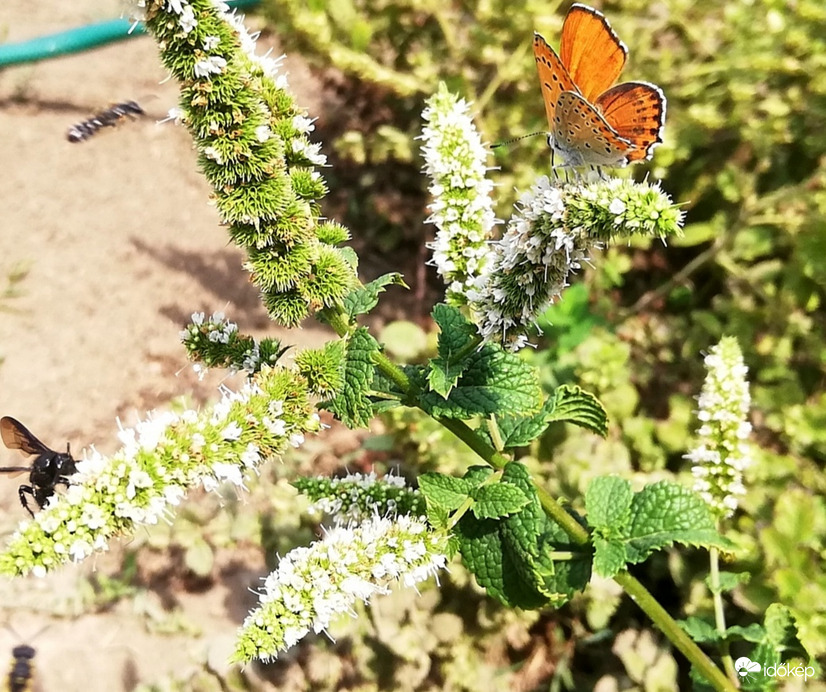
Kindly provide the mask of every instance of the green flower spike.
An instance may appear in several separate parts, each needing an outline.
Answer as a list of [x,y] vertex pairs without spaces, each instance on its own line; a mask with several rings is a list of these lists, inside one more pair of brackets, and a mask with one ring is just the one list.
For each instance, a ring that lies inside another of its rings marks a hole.
[[249,35],[239,16],[229,13],[226,3],[210,0],[142,0],[143,20],[160,45],[162,62],[180,83],[182,95],[177,119],[186,125],[194,139],[202,171],[213,187],[215,203],[234,241],[248,252],[248,267],[272,319],[292,327],[312,312],[340,301],[358,283],[354,269],[335,245],[348,237],[347,233],[324,232],[318,203],[328,190],[317,168],[327,163],[318,143],[311,143],[307,135],[314,129],[312,120],[293,101],[284,75],[279,73],[279,60],[255,55],[255,40]]

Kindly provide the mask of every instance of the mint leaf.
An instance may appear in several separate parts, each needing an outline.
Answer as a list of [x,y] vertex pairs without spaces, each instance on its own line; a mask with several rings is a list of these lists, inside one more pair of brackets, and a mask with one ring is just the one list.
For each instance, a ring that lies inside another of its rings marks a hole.
[[358,287],[345,297],[342,302],[344,309],[350,318],[352,318],[360,314],[369,313],[378,303],[378,298],[388,285],[396,285],[408,288],[403,279],[402,275],[394,272],[386,274],[363,286]]
[[[567,560],[555,560],[550,554],[555,551],[570,553],[582,553],[583,548],[573,543],[563,529],[548,518],[543,509],[527,469],[523,464],[513,462],[507,464],[503,472],[502,481],[514,484],[530,499],[530,503],[520,513],[503,521],[503,536],[509,549],[522,559],[514,561],[518,567],[526,570],[530,579],[534,580],[536,590],[545,597],[548,603],[557,606],[562,605],[584,588],[590,578],[590,554]],[[529,537],[536,532],[535,547]]]
[[732,626],[727,628],[725,632],[725,639],[728,641],[736,641],[740,640],[747,641],[754,643],[759,643],[767,640],[766,631],[762,625],[755,623],[747,626]]
[[[468,346],[477,338],[477,329],[457,308],[443,304],[438,304],[433,309],[432,316],[441,329],[438,338],[438,357],[429,361],[430,371],[428,375],[428,381],[431,390],[446,398],[470,362],[471,352],[467,353]],[[459,357],[459,352],[464,352],[465,356]]]
[[630,516],[630,510],[633,497],[630,483],[616,476],[601,476],[593,479],[586,490],[585,503],[588,524],[606,536],[618,535],[627,527]]
[[626,560],[626,552],[624,543],[618,540],[607,539],[597,536],[593,540],[594,551],[593,568],[594,572],[600,576],[610,578],[614,576],[625,568]]
[[561,528],[549,520],[543,512],[527,469],[520,463],[508,463],[503,471],[499,486],[511,485],[520,490],[529,501],[521,510],[505,518],[493,519],[479,519],[469,513],[462,517],[456,527],[462,558],[479,583],[491,595],[507,605],[530,609],[550,605],[560,605],[570,599],[576,591],[582,590],[590,577],[590,556],[565,560],[555,560],[552,555],[553,551],[578,552],[582,549],[570,544],[570,539]]
[[419,488],[429,504],[432,503],[440,506],[450,511],[457,509],[468,497],[474,485],[466,480],[434,472],[421,474],[418,479]]
[[535,609],[547,605],[548,599],[534,589],[530,582],[523,579],[511,552],[507,550],[500,533],[501,521],[491,519],[479,520],[467,513],[454,528],[459,541],[459,550],[464,564],[474,575],[479,585],[486,589],[488,594],[508,606]]
[[481,485],[494,473],[490,466],[483,465],[476,465],[468,468],[463,477],[473,488],[479,487]]
[[714,519],[708,506],[700,496],[679,484],[668,481],[661,481],[647,486],[633,497],[628,533],[627,551],[629,563],[641,562],[653,551],[667,547],[676,542],[685,545],[721,548],[725,550],[731,549],[731,543],[717,532]]
[[323,407],[329,410],[350,428],[367,427],[372,417],[372,404],[368,397],[374,374],[374,365],[370,354],[380,351],[379,343],[364,328],[356,329],[347,341],[344,366],[344,384],[341,392],[335,397],[323,403]]
[[547,399],[538,413],[528,417],[518,417],[502,416],[497,420],[499,427],[504,449],[513,448],[526,445],[541,435],[551,422],[566,421],[586,428],[603,436],[607,433],[607,414],[599,401],[591,394],[571,385],[564,385],[555,389],[552,395]]
[[426,514],[428,522],[433,529],[445,529],[448,527],[450,518],[450,513],[447,508],[434,502],[426,501]]
[[547,398],[538,413],[527,417],[503,416],[497,418],[497,422],[504,449],[514,448],[526,445],[543,433],[548,428],[548,416],[555,404],[553,398]]
[[697,643],[719,643],[723,638],[714,626],[707,622],[695,616],[691,616],[683,620],[677,621],[681,628]]
[[719,588],[715,589],[711,582],[710,576],[704,580],[707,586],[712,592],[716,591],[722,593],[731,591],[741,584],[747,584],[751,579],[751,574],[747,572],[739,573],[735,573],[724,571],[719,572]]
[[801,645],[799,641],[797,627],[793,616],[789,608],[778,603],[768,605],[764,617],[767,641],[776,648],[791,648],[800,649]]
[[494,483],[496,484],[485,485],[480,487],[471,494],[475,501],[472,510],[477,519],[498,518],[513,514],[529,503],[529,498],[517,487],[508,483]]
[[541,390],[536,369],[513,354],[505,351],[497,345],[486,344],[468,356],[468,362],[461,376],[447,398],[434,391],[424,393],[419,403],[425,411],[436,417],[441,416],[466,419],[478,415],[488,416],[493,413],[499,414],[526,415],[536,412],[541,407]]
[[554,390],[552,398],[554,404],[546,420],[548,422],[562,421],[572,423],[596,433],[604,437],[607,433],[607,413],[599,400],[593,394],[573,385],[561,385]]

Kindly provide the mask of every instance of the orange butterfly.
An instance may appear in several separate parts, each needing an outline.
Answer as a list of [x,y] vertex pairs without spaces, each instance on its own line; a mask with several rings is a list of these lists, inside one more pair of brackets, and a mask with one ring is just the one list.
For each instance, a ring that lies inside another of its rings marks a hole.
[[567,166],[624,166],[630,163],[651,158],[653,149],[662,139],[666,109],[666,98],[658,86],[643,82],[626,82],[612,87],[623,69],[628,51],[600,12],[581,4],[573,4],[564,21],[559,56],[539,33],[534,34],[534,50],[550,131],[550,141],[553,151],[560,154]]

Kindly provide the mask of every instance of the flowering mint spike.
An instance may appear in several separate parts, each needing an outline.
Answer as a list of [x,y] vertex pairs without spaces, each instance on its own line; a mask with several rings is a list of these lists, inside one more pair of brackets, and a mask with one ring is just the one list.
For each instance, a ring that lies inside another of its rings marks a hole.
[[704,360],[707,374],[699,399],[697,445],[686,457],[693,462],[692,472],[695,478],[695,491],[699,492],[720,519],[730,517],[738,507],[738,497],[745,494],[742,478],[743,470],[749,465],[751,458],[747,439],[751,431],[751,426],[747,419],[750,403],[749,385],[746,378],[748,370],[738,343],[734,337],[723,337],[717,345],[711,348]]
[[352,473],[343,478],[299,478],[292,482],[293,486],[313,501],[311,511],[329,514],[336,524],[365,520],[378,515],[399,514],[426,515],[426,502],[420,492],[407,487],[404,478],[390,474],[379,479],[374,471],[368,474]]
[[515,350],[527,344],[527,329],[549,305],[558,299],[569,284],[569,276],[589,259],[591,250],[601,246],[602,242],[641,233],[661,238],[681,233],[682,214],[656,185],[616,179],[602,180],[585,184],[553,181],[543,176],[521,199],[502,239],[490,245],[492,256],[467,295],[482,335],[487,340],[499,341]]
[[375,517],[354,528],[340,527],[329,530],[323,539],[308,547],[296,548],[282,559],[277,569],[265,580],[260,606],[247,617],[240,632],[233,659],[241,663],[255,659],[270,660],[290,648],[311,632],[324,631],[336,616],[352,612],[354,604],[360,600],[366,603],[375,595],[389,593],[388,584],[395,580],[410,588],[446,567],[449,538],[444,533],[431,531],[422,520],[404,515],[392,519]]
[[318,231],[327,224],[320,219],[319,202],[328,190],[316,167],[327,165],[318,143],[310,143],[308,135],[314,128],[313,121],[295,104],[277,60],[255,54],[255,39],[247,32],[240,15],[230,13],[227,5],[219,0],[139,0],[136,4],[148,30],[159,43],[163,63],[181,85],[180,109],[176,119],[186,125],[194,138],[202,171],[213,187],[216,206],[234,241],[247,251],[252,280],[261,290],[264,304],[273,319],[291,327],[315,310],[339,302],[357,283],[354,267],[335,245],[348,237],[348,232]]
[[433,250],[433,263],[448,286],[447,297],[449,302],[464,303],[473,278],[483,270],[488,255],[486,243],[495,221],[490,194],[494,184],[485,177],[487,152],[469,114],[470,105],[452,94],[441,84],[437,93],[430,98],[422,117],[427,122],[420,137],[424,143],[422,150],[425,161],[425,171],[431,181],[429,189],[434,199],[430,206],[431,214],[428,221],[437,227],[436,239],[429,247]]
[[264,366],[272,366],[288,348],[282,347],[279,339],[267,338],[257,341],[251,336],[243,335],[238,332],[236,324],[226,319],[223,313],[217,311],[209,319],[205,318],[204,313],[193,313],[190,324],[180,333],[180,337],[191,359],[197,361],[193,366],[202,378],[210,367],[220,367],[228,369],[231,374],[242,370],[252,376]]
[[256,470],[262,460],[302,443],[305,433],[318,431],[321,423],[307,401],[306,386],[300,376],[288,370],[265,368],[235,394],[224,389],[222,401],[199,413],[191,410],[179,415],[169,412],[148,418],[133,429],[123,429],[119,435],[124,446],[108,459],[94,450],[78,463],[67,492],[56,495],[32,520],[22,524],[0,555],[0,573],[11,575],[33,573],[39,576],[65,563],[82,560],[97,551],[106,550],[109,539],[133,532],[138,524],[155,524],[182,500],[188,488],[200,484],[210,491],[228,480],[243,488],[243,476]]

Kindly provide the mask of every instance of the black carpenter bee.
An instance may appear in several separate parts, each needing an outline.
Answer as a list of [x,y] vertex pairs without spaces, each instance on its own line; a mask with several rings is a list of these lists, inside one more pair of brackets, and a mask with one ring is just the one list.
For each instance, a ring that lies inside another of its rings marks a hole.
[[17,646],[12,650],[13,660],[11,668],[8,673],[7,686],[9,692],[27,692],[32,689],[30,684],[32,680],[34,671],[34,667],[32,662],[36,653],[35,649],[31,645],[22,644]]
[[114,127],[127,118],[133,119],[146,113],[143,109],[135,100],[116,104],[73,126],[67,132],[67,139],[71,142],[75,143],[87,140],[104,127]]
[[7,416],[0,418],[0,435],[6,447],[13,450],[19,450],[28,455],[37,455],[30,466],[0,467],[2,473],[14,473],[29,472],[29,485],[21,485],[18,492],[20,500],[25,509],[34,517],[34,514],[29,506],[26,494],[31,495],[40,508],[44,507],[50,497],[54,494],[57,484],[69,485],[67,477],[77,472],[75,461],[70,452],[69,443],[65,453],[56,452],[39,441],[28,429],[15,419]]

